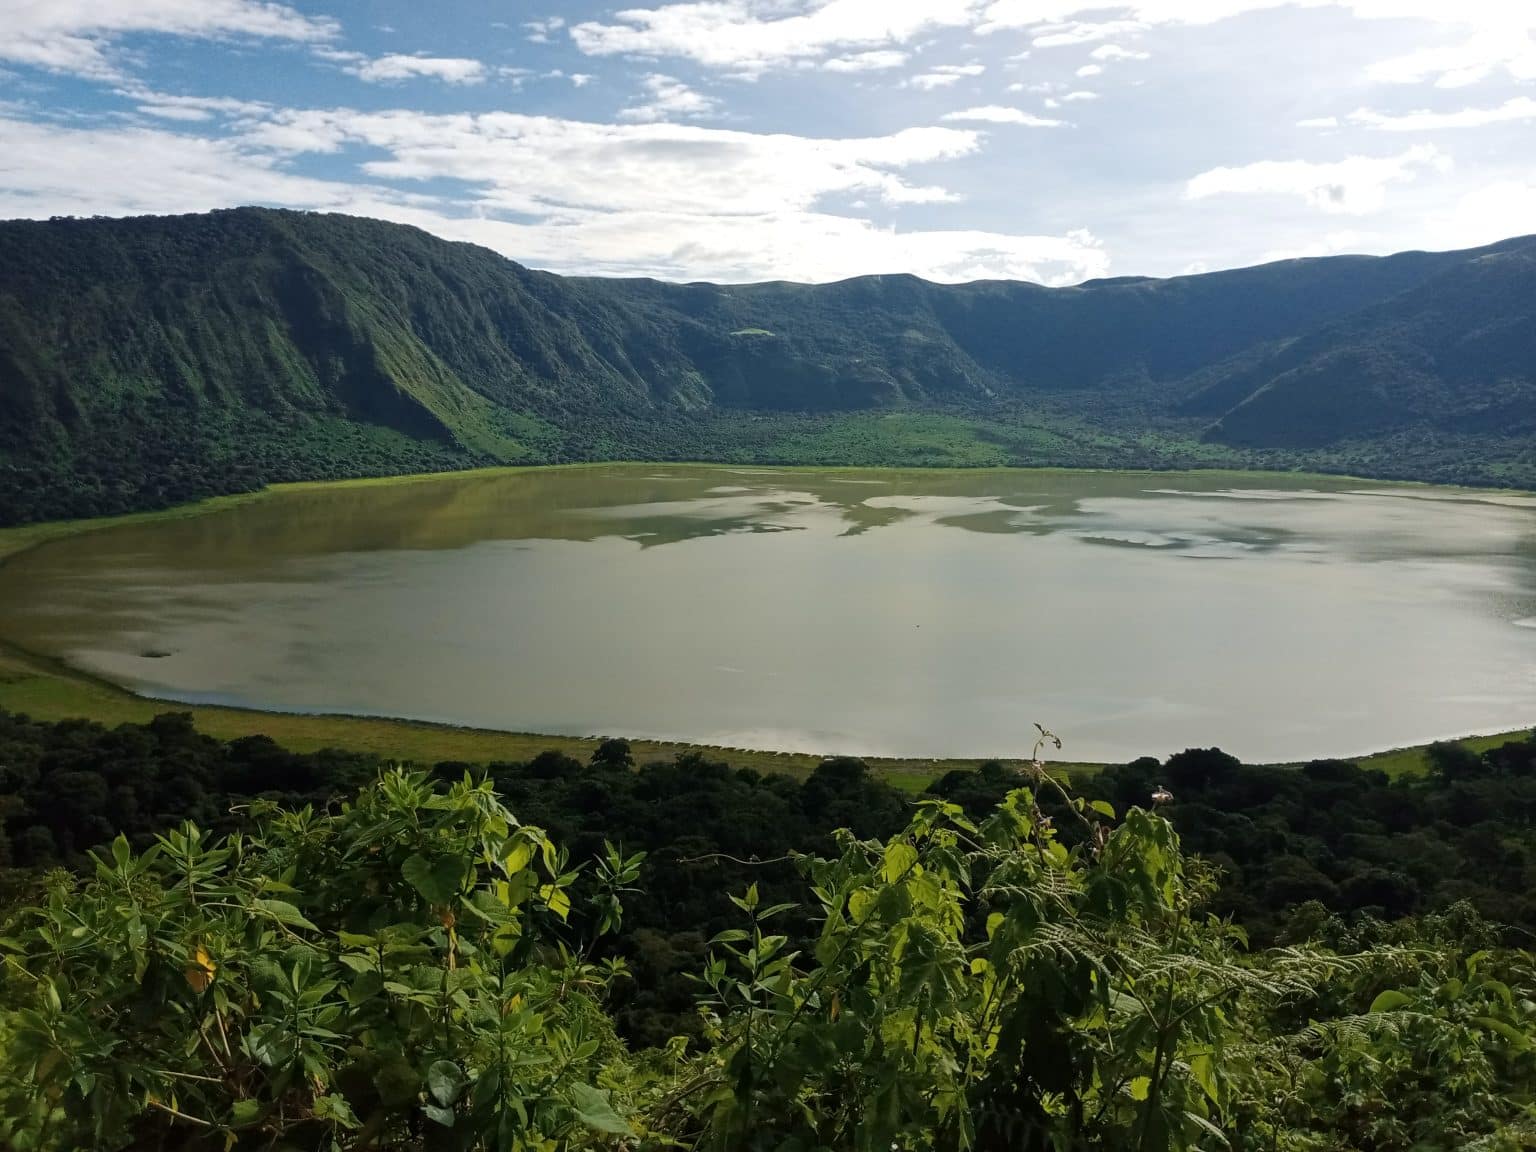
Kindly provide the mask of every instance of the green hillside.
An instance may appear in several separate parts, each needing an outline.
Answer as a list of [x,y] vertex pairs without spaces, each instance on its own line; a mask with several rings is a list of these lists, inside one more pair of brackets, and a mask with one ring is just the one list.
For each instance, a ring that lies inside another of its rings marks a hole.
[[517,463],[627,458],[813,463],[1303,467],[1460,482],[1536,484],[1531,395],[1536,385],[1536,238],[1470,252],[1305,260],[1172,280],[1121,278],[1056,290],[1014,281],[941,286],[904,276],[867,277],[830,285],[687,285],[558,277],[406,227],[348,217],[246,209],[182,217],[0,223],[0,523],[121,512],[282,481]]

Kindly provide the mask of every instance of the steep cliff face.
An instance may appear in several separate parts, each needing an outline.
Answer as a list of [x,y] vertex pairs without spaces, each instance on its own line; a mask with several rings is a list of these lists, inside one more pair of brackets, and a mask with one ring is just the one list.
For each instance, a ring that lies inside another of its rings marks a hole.
[[1252,449],[1302,452],[1420,429],[1511,441],[1536,426],[1536,240],[1515,240],[1473,252],[1307,260],[1163,281],[1127,277],[1056,290],[1012,281],[940,286],[905,276],[866,277],[834,284],[686,285],[560,277],[530,270],[479,247],[444,242],[412,228],[346,217],[247,209],[183,217],[0,223],[0,519],[121,510],[279,479],[615,455],[721,456],[720,428],[767,413],[940,412],[1003,422],[1021,406],[1047,404],[1054,417],[1090,427],[1154,419],[1184,438]]

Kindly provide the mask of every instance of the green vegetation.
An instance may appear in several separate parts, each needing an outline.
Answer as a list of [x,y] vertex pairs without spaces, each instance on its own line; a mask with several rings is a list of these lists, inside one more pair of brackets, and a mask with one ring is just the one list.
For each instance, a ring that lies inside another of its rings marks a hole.
[[[1208,913],[1214,882],[1161,813],[1077,797],[1039,769],[978,820],[943,800],[881,812],[855,766],[832,761],[803,786],[735,776],[736,785],[787,801],[798,788],[806,810],[846,803],[854,825],[754,867],[715,853],[652,850],[537,827],[536,796],[509,790],[495,772],[383,773],[339,805],[296,808],[255,800],[224,839],[194,824],[101,846],[79,875],[51,874],[34,904],[13,911],[0,939],[0,1139],[14,1149],[328,1148],[1073,1149],[1396,1150],[1528,1147],[1536,1129],[1536,968],[1464,905],[1398,924],[1298,915],[1283,947],[1248,947],[1239,928]],[[672,912],[678,899],[725,909],[711,924],[698,917],[692,1031],[659,1042],[624,1037],[623,1004],[648,985],[645,904]],[[587,768],[563,766],[545,779],[622,827],[618,780],[651,780],[612,743]],[[155,756],[173,783],[197,739],[182,721],[164,719]]]
[[[1536,927],[1536,743],[1513,739],[1480,756],[1450,744],[1432,749],[1432,771],[1394,780],[1380,772],[1328,760],[1294,768],[1245,766],[1213,749],[1071,775],[1080,794],[1124,810],[1144,802],[1160,784],[1177,797],[1167,811],[1186,847],[1220,869],[1208,909],[1234,917],[1258,944],[1282,938],[1298,923],[1315,927],[1330,915],[1394,919],[1467,905],[1522,940]],[[627,958],[633,975],[612,1004],[623,1034],[653,1045],[698,1028],[687,974],[699,971],[708,935],[729,926],[733,912],[725,893],[757,882],[770,903],[801,899],[786,853],[830,850],[834,829],[848,827],[861,837],[889,837],[905,825],[915,790],[894,785],[892,775],[847,758],[819,761],[799,778],[757,771],[729,753],[644,753],[622,741],[603,741],[580,759],[552,750],[473,766],[457,760],[431,764],[438,779],[458,779],[466,771],[492,781],[502,800],[565,843],[577,864],[599,857],[605,840],[650,854],[614,954]],[[79,720],[48,724],[0,713],[0,870],[13,869],[8,886],[25,888],[39,868],[80,865],[122,831],[139,850],[183,818],[222,832],[255,800],[322,805],[372,779],[390,763],[386,756],[333,749],[301,754],[260,735],[220,742],[198,732],[184,713],[111,729]],[[981,819],[1004,799],[1030,767],[995,764],[944,774],[927,791]],[[1042,808],[1073,841],[1071,812],[1044,796]],[[809,930],[804,919],[791,918],[795,933]]]
[[0,223],[0,524],[116,514],[282,482],[513,464],[625,459],[910,466],[1267,467],[1468,483],[1534,486],[1530,305],[1536,243],[1516,240],[1471,252],[1301,261],[1169,281],[1122,279],[1057,290],[1004,281],[942,287],[903,276],[868,277],[833,285],[680,285],[558,277],[530,271],[485,250],[437,240],[411,228],[345,217],[245,209],[200,216]]

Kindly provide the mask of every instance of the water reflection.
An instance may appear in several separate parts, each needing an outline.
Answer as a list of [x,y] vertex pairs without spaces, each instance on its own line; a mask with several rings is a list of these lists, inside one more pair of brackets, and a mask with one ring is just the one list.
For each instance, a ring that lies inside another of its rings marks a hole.
[[1066,734],[1072,756],[1107,759],[1215,742],[1254,759],[1344,754],[1465,731],[1521,726],[1536,718],[1536,500],[1516,495],[1265,477],[1026,472],[866,473],[619,466],[463,476],[392,485],[287,490],[242,507],[198,518],[111,529],[36,549],[0,569],[0,635],[154,694],[287,709],[392,714],[529,730],[640,735],[871,754],[1017,754],[1038,718]]

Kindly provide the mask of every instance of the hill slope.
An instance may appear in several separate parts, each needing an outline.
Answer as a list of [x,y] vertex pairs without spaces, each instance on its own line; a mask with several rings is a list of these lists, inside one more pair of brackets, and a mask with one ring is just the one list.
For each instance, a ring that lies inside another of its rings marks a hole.
[[246,209],[183,217],[0,223],[0,522],[121,511],[282,480],[520,462],[632,457],[824,462],[1306,466],[1463,481],[1536,483],[1536,239],[1515,240],[1472,252],[1306,260],[1169,280],[1125,278],[1054,290],[1015,281],[942,286],[903,276],[867,277],[830,285],[685,285],[559,277],[406,227],[346,217]]

